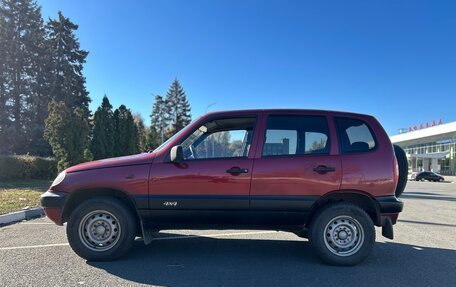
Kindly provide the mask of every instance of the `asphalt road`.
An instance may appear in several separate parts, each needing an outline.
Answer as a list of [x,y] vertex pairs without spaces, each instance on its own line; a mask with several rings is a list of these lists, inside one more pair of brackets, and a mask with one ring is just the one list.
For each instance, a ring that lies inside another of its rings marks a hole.
[[290,233],[263,231],[210,230],[202,231],[164,231],[152,244],[145,246],[141,241],[137,241],[132,251],[123,259],[113,262],[88,262],[75,255],[67,244],[65,228],[54,225],[46,218],[25,222],[0,228],[0,286],[134,286],[146,284],[165,286],[456,286],[456,184],[444,183],[410,182],[403,196],[405,208],[395,229],[395,241],[382,238],[377,229],[377,242],[371,255],[366,261],[356,267],[334,267],[323,265],[313,253],[308,242]]

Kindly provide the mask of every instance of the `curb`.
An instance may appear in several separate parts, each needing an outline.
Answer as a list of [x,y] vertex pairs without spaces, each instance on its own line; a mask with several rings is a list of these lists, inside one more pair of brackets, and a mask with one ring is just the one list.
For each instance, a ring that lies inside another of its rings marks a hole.
[[44,209],[40,207],[36,208],[34,208],[26,210],[0,215],[0,226],[2,226],[17,222],[19,221],[28,220],[35,218],[44,216]]

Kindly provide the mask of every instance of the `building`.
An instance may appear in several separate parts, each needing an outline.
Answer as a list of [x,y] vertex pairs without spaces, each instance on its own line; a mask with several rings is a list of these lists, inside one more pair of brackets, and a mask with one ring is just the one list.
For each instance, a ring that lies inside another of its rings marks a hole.
[[434,125],[424,128],[420,128],[408,129],[408,132],[404,132],[390,137],[392,143],[399,145],[405,150],[409,161],[409,172],[428,171],[433,171],[445,175],[456,175],[456,122],[450,122],[450,123]]

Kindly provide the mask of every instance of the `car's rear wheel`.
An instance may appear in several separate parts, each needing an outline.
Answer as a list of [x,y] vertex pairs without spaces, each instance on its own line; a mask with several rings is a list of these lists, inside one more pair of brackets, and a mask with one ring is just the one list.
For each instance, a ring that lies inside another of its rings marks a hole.
[[367,213],[357,206],[345,203],[336,203],[324,207],[316,216],[312,222],[310,228],[309,239],[317,255],[326,263],[332,265],[350,266],[358,264],[368,256],[375,242],[375,231],[373,222]]
[[86,201],[79,205],[71,214],[67,226],[67,235],[70,245],[75,252],[81,257],[88,260],[99,261],[113,260],[125,254],[131,247],[134,241],[136,229],[135,218],[131,211],[121,202],[114,198],[106,197],[98,197]]

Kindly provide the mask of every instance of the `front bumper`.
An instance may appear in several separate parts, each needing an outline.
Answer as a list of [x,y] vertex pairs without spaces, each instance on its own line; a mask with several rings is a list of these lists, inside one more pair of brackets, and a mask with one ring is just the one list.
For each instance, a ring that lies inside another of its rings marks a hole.
[[41,195],[41,205],[44,209],[46,216],[58,225],[63,225],[62,218],[62,213],[67,197],[67,193],[49,190]]

